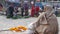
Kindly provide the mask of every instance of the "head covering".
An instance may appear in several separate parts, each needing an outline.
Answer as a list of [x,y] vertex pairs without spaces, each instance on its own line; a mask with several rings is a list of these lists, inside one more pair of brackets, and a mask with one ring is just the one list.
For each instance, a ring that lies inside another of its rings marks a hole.
[[44,6],[47,10],[48,11],[52,11],[52,6],[50,5],[46,5]]
[[32,2],[31,0],[31,4],[34,4],[33,0]]
[[46,11],[46,13],[47,17],[46,15],[47,19],[50,15],[52,15],[54,11],[53,10],[52,6],[50,5],[45,5]]

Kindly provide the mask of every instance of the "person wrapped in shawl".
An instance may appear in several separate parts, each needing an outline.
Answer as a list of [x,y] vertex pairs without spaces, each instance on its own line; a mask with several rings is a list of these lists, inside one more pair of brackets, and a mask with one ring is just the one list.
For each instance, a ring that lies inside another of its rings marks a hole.
[[45,12],[42,12],[39,16],[37,21],[33,23],[32,23],[28,26],[28,30],[27,31],[26,30],[27,34],[58,34],[58,23],[56,17],[53,13],[52,7],[49,5],[45,5],[44,9],[45,8],[45,10],[44,10]]

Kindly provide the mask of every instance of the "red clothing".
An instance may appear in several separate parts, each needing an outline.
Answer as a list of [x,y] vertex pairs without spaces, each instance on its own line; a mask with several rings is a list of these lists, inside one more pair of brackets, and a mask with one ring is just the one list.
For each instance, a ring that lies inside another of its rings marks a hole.
[[34,16],[35,12],[35,7],[33,5],[31,11],[31,16]]
[[3,7],[0,6],[0,11],[2,11]]
[[39,12],[39,7],[38,6],[35,8],[37,14],[38,10]]

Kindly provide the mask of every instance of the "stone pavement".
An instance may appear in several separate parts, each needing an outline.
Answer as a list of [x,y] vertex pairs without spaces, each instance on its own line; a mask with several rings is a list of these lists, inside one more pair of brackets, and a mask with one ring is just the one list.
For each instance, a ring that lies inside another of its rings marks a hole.
[[[0,30],[3,29],[4,29],[17,26],[22,25],[27,27],[30,23],[34,22],[38,19],[34,17],[23,19],[25,18],[21,19],[14,19],[16,20],[12,19],[6,19],[6,16],[0,16]],[[25,34],[25,31],[24,33],[22,32],[18,32],[6,31],[2,31],[4,32],[0,32],[0,34]],[[58,21],[59,23],[60,21],[60,17],[57,17]],[[59,34],[60,34],[60,22],[59,24]]]
[[[22,25],[27,27],[30,23],[34,22],[38,19],[37,18],[33,17],[28,18],[16,19],[15,20],[10,18],[11,19],[6,19],[6,16],[0,16],[0,30],[5,29],[12,27],[16,27],[17,26]],[[22,32],[17,32],[19,33],[15,32],[11,32],[11,31],[6,32],[8,31],[3,32],[5,31],[1,32],[0,33],[1,34],[22,34]]]
[[60,34],[60,17],[57,17],[59,28],[59,34]]

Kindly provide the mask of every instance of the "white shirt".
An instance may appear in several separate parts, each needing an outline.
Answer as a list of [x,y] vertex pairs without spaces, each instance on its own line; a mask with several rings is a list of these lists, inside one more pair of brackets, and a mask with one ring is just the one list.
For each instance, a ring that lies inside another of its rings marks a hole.
[[21,11],[21,8],[19,6],[18,11]]

